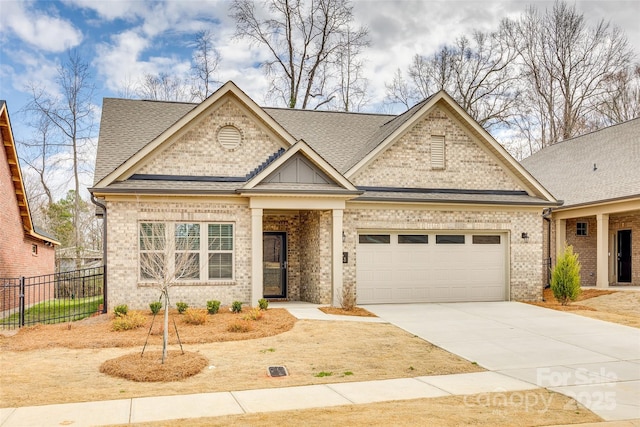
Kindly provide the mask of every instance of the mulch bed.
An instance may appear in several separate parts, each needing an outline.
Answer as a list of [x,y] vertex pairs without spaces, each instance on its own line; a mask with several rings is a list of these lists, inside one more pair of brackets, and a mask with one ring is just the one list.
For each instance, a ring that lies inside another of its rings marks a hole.
[[[162,315],[158,314],[155,319],[149,311],[140,312],[146,319],[145,324],[140,328],[124,331],[112,331],[113,314],[105,314],[76,322],[51,325],[37,325],[20,329],[15,335],[9,337],[0,335],[0,350],[10,350],[17,351],[59,347],[79,349],[91,348],[134,347],[143,345],[151,328],[148,345],[162,345]],[[260,320],[244,320],[249,309],[237,314],[229,311],[229,307],[222,307],[217,314],[208,315],[205,325],[192,325],[184,322],[184,317],[175,310],[170,310],[169,329],[169,344],[173,345],[178,343],[175,331],[174,320],[182,344],[191,344],[245,340],[277,335],[289,330],[294,326],[297,319],[286,310],[278,308],[265,310]],[[240,324],[244,328],[248,323],[250,330],[246,332],[230,332],[231,326]]]
[[349,310],[338,307],[325,306],[327,307],[319,307],[319,311],[320,310],[327,314],[338,315],[356,316],[367,317],[377,317],[376,315],[363,308],[357,306]]
[[195,375],[202,371],[208,364],[208,360],[203,356],[197,353],[191,352],[182,352],[178,350],[170,350],[164,363],[162,363],[162,351],[147,351],[143,354],[139,352],[128,354],[114,359],[108,360],[101,365],[100,372],[104,373],[108,375],[138,382],[161,382],[178,381]]
[[586,310],[587,311],[597,311],[595,308],[579,304],[578,302],[599,296],[611,294],[617,292],[612,290],[592,289],[587,289],[583,288],[580,295],[577,300],[564,306],[555,299],[553,292],[549,287],[543,290],[543,297],[544,301],[540,302],[529,302],[530,304],[562,311]]

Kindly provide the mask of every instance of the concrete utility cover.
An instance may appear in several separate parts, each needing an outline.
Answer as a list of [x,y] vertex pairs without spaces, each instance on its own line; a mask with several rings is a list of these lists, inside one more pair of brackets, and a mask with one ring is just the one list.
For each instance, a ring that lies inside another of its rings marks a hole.
[[288,372],[284,366],[272,366],[268,367],[268,375],[271,377],[279,377],[288,376]]

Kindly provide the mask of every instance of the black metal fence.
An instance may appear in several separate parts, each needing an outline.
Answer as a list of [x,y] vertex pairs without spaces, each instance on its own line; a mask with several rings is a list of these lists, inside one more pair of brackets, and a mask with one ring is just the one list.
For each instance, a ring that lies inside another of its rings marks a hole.
[[0,278],[0,329],[13,329],[40,323],[57,323],[78,320],[103,311],[104,303],[104,267],[97,267],[39,276],[14,278]]

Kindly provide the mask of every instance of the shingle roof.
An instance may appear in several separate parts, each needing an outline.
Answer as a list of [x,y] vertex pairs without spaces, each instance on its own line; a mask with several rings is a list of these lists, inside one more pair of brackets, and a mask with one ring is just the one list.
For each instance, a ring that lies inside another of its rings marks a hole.
[[521,162],[556,198],[564,201],[564,207],[635,196],[640,196],[640,118],[638,118],[559,143],[543,149]]
[[94,178],[94,185],[128,159],[184,115],[198,105],[198,104],[109,98],[104,98],[103,104]]
[[[94,184],[110,173],[183,116],[197,106],[197,104],[169,102],[105,98],[103,102],[102,117],[96,161]],[[353,157],[380,127],[395,117],[391,115],[334,112],[268,108],[263,108],[266,112],[296,138],[305,141],[334,167],[341,172],[345,172]]]

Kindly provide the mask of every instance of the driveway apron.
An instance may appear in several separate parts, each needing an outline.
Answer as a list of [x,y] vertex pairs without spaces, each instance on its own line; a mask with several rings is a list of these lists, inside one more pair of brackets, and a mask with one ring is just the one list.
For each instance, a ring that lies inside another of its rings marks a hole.
[[572,314],[515,302],[488,302],[484,303],[451,303],[367,305],[363,307],[385,320],[450,352],[456,354],[489,370],[534,384],[572,397],[606,420],[640,419],[640,329],[625,326]]

